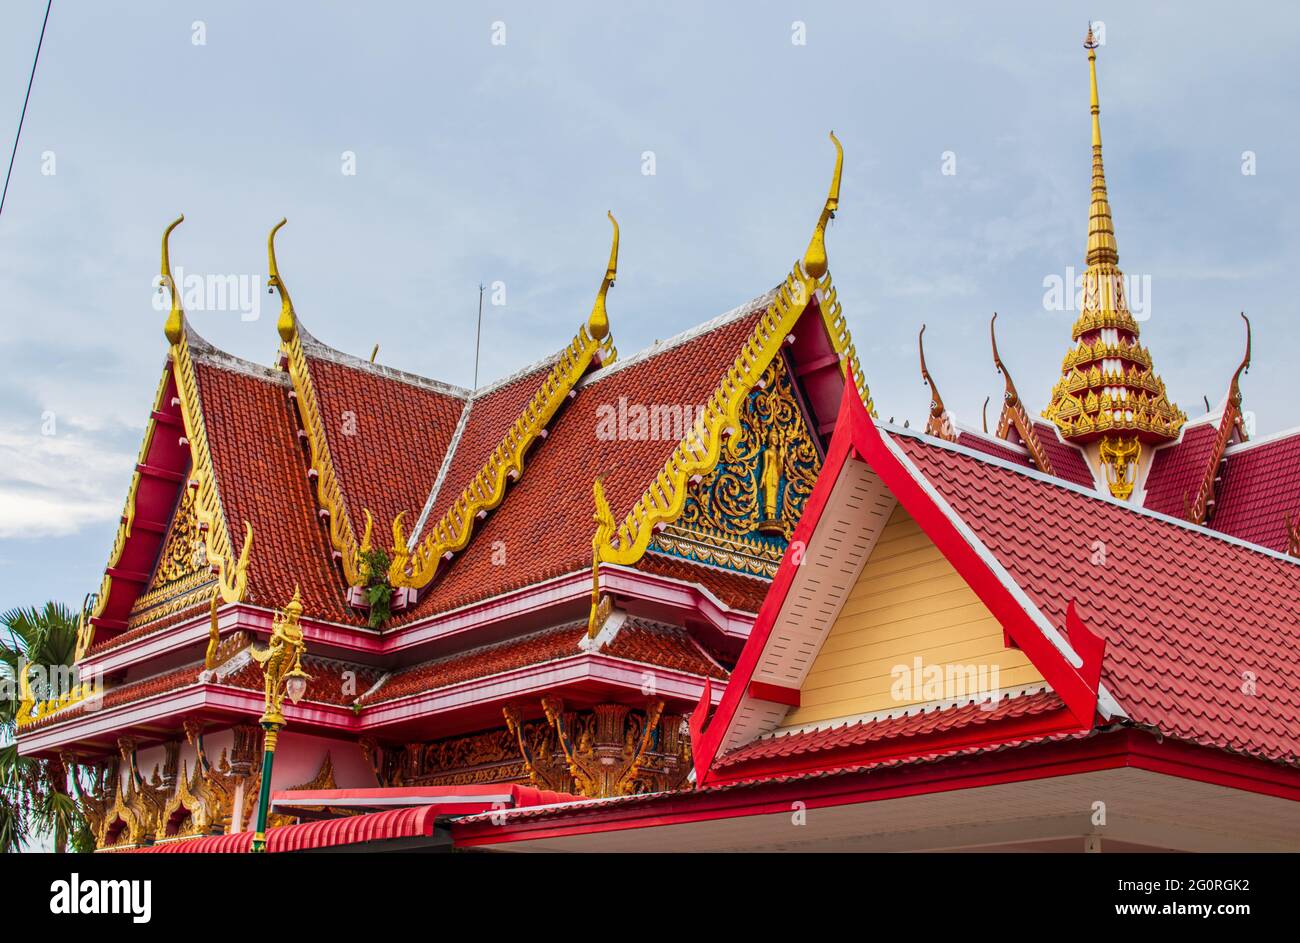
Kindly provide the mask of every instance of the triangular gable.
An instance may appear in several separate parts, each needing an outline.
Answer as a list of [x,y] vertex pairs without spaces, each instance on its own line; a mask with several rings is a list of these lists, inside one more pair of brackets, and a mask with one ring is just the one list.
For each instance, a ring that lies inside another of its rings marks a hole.
[[[652,537],[648,551],[766,578],[773,576],[814,485],[822,463],[822,440],[813,427],[803,395],[783,352],[768,365],[740,411],[738,431],[712,471],[690,481],[681,515]],[[650,434],[667,422],[681,439],[694,422],[691,407],[639,407]]]
[[1028,661],[1065,702],[1075,727],[1091,727],[1102,695],[1105,711],[1117,710],[1099,684],[1101,646],[1074,613],[1064,633],[1048,623],[1019,587],[875,423],[849,385],[843,399],[838,423],[820,479],[714,717],[705,723],[703,701],[694,720],[697,782],[709,781],[714,758],[775,729],[787,720],[833,629],[897,507],[901,506]]
[[895,505],[799,687],[799,702],[778,725],[778,730],[850,719],[927,705],[978,699],[1044,680],[1022,650],[1005,647],[1002,626],[903,506]]

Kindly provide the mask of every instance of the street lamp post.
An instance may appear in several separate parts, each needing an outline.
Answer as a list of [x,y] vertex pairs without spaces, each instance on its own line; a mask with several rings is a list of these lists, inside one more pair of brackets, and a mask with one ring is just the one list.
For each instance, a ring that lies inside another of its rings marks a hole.
[[302,668],[301,659],[306,646],[299,622],[303,609],[299,591],[296,586],[293,598],[274,619],[271,637],[267,649],[252,648],[249,653],[261,667],[264,679],[264,712],[260,720],[264,732],[264,749],[257,824],[251,848],[252,852],[264,852],[266,845],[265,833],[270,801],[273,763],[279,732],[286,724],[282,711],[285,694],[296,704],[305,693],[307,681],[312,679]]

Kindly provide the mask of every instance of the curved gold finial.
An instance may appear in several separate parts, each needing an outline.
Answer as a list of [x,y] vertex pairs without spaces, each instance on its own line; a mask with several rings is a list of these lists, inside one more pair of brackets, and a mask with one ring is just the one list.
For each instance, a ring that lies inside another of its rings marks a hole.
[[591,336],[598,341],[605,338],[609,331],[609,325],[606,307],[606,296],[608,289],[614,285],[616,277],[619,243],[619,226],[612,213],[607,211],[607,216],[613,227],[613,235],[609,263],[588,322],[588,329]]
[[832,131],[829,136],[837,151],[835,166],[828,196],[803,260],[803,267],[806,274],[814,278],[820,278],[826,273],[828,265],[825,244],[825,231],[829,220],[834,217],[838,207],[843,160],[843,150],[842,146]]
[[928,369],[925,356],[923,338],[926,328],[924,322],[918,336],[918,345],[922,380],[929,385],[931,393],[931,403],[925,429],[927,434],[953,441],[957,438],[950,419],[935,382]]
[[291,341],[297,330],[297,319],[290,296],[279,275],[275,252],[274,240],[277,233],[288,221],[283,217],[272,229],[268,236],[268,288],[278,290],[282,303],[281,311],[277,323],[277,330],[283,341],[287,343]]
[[182,307],[180,293],[174,283],[171,273],[169,249],[169,238],[173,230],[185,220],[183,213],[167,226],[162,237],[161,258],[161,287],[165,286],[170,293],[171,309],[164,326],[164,332],[169,342],[174,345],[181,340],[184,330],[184,312]]

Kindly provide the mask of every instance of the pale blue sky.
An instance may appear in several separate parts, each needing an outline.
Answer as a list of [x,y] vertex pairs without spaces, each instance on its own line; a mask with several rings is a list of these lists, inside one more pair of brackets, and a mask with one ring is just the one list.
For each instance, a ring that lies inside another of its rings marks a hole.
[[[1088,18],[1107,24],[1099,61],[1106,160],[1122,268],[1151,279],[1152,312],[1142,331],[1173,396],[1192,416],[1219,398],[1243,346],[1237,310],[1253,315],[1257,357],[1244,389],[1261,434],[1299,423],[1292,376],[1300,357],[1293,270],[1300,204],[1299,11],[1271,4],[1137,4],[878,4],[814,2],[616,5],[180,2],[55,1],[0,234],[0,607],[80,597],[98,586],[166,348],[151,290],[162,227],[180,210],[188,217],[173,239],[173,261],[192,273],[264,275],[266,230],[284,214],[280,266],[304,323],[326,343],[365,356],[378,340],[383,363],[466,386],[470,382],[478,281],[506,283],[508,305],[486,310],[482,377],[486,382],[558,349],[587,314],[608,253],[607,207],[622,223],[620,278],[608,301],[615,339],[625,356],[771,288],[802,252],[823,199],[833,156],[825,132],[834,127],[846,149],[842,206],[828,239],[831,268],[881,415],[919,420],[928,401],[915,364],[915,332],[926,321],[929,363],[956,415],[978,425],[981,401],[1002,388],[988,356],[987,319],[997,309],[1003,353],[1029,406],[1041,409],[1059,368],[1074,313],[1044,311],[1044,278],[1082,264],[1089,183],[1087,68],[1081,41]],[[0,8],[0,141],[11,142],[45,2],[8,0]],[[192,310],[194,326],[220,347],[267,364],[275,351],[274,318],[264,295],[261,319]],[[793,21],[806,23],[807,45],[791,44]],[[341,174],[342,152],[356,153],[356,176]],[[1257,174],[1242,175],[1242,151],[1256,153]],[[506,23],[505,46],[491,45],[493,21]],[[657,174],[642,175],[642,152],[654,151]],[[955,152],[957,174],[941,174],[943,152]],[[192,44],[194,21],[206,24],[206,46]],[[41,435],[44,414],[54,413],[56,435]],[[42,175],[43,154],[53,152],[56,174]]]

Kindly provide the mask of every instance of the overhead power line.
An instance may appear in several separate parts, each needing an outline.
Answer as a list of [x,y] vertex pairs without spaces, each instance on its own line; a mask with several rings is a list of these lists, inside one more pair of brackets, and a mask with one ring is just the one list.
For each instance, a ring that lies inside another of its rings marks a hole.
[[47,0],[47,5],[35,54],[33,61],[19,122],[4,184],[3,192],[0,192],[0,214],[2,214],[19,143],[34,79],[52,4],[52,0]]

